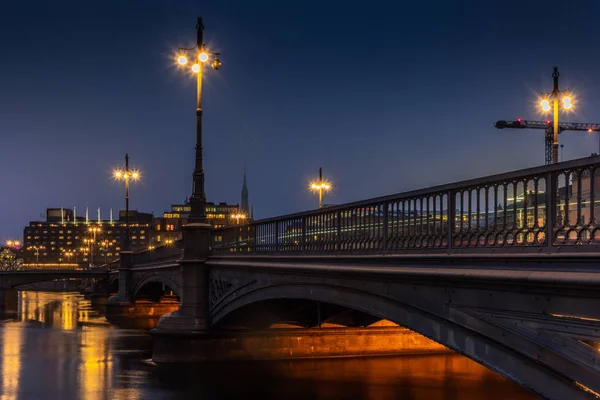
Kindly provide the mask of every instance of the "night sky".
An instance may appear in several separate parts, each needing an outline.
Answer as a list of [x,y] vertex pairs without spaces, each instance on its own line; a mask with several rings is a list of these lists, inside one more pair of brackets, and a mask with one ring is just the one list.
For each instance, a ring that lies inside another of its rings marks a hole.
[[[204,143],[207,198],[211,201],[239,202],[243,173],[247,169],[250,197],[257,219],[315,208],[318,200],[306,188],[321,166],[335,187],[324,203],[335,204],[544,164],[543,131],[497,130],[492,126],[497,119],[543,119],[535,105],[540,91],[552,91],[552,66],[560,67],[562,88],[577,93],[577,110],[562,121],[600,122],[599,32],[596,21],[600,8],[599,1],[422,1],[418,2],[334,1],[160,1],[44,2],[8,0],[0,4],[0,240],[22,237],[23,227],[50,207],[76,207],[81,216],[87,204],[93,217],[100,206],[105,219],[110,208],[124,208],[124,187],[111,179],[112,168],[123,164],[124,153],[129,152],[132,166],[141,169],[144,180],[131,188],[131,208],[159,215],[190,194],[195,142],[195,81],[191,74],[174,66],[176,48],[194,46],[196,17],[204,16],[205,42],[222,55],[223,68],[204,74]],[[563,132],[564,160],[583,157],[598,151],[598,135],[582,132]]]

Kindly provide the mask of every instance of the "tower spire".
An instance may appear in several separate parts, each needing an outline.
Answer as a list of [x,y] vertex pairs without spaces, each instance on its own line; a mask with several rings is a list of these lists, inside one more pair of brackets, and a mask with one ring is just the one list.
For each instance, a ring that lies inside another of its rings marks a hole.
[[247,184],[246,173],[244,170],[243,185],[241,193],[241,202],[240,211],[246,215],[247,216],[248,216],[250,211],[249,206],[249,194]]

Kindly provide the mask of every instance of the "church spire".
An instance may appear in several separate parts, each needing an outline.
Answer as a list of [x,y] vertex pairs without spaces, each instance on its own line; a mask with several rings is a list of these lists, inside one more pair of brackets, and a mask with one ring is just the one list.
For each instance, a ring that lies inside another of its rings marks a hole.
[[243,185],[241,193],[241,204],[240,211],[243,213],[247,216],[249,215],[249,203],[248,199],[249,195],[248,190],[246,176],[246,172],[244,172]]

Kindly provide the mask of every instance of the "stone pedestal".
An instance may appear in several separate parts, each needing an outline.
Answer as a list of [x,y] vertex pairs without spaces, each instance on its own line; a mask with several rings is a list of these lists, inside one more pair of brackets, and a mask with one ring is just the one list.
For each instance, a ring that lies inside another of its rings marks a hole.
[[120,254],[120,263],[118,271],[119,277],[119,289],[117,295],[111,296],[108,300],[107,306],[113,304],[124,304],[133,302],[131,290],[131,275],[132,259],[133,251],[122,251]]
[[209,254],[210,236],[212,227],[208,224],[192,223],[183,227],[184,250],[182,259],[179,260],[181,275],[181,292],[179,309],[160,318],[157,328],[150,331],[155,336],[153,357],[160,359],[165,356],[171,361],[188,361],[194,356],[190,347],[198,340],[203,341],[209,330],[209,314],[208,301],[209,297],[208,272],[205,262]]
[[179,260],[181,275],[181,300],[179,309],[160,318],[157,329],[160,332],[152,332],[158,335],[166,333],[184,333],[197,334],[207,332],[209,328],[208,323],[209,318],[208,301],[208,270],[205,263],[209,253],[210,233],[212,228],[209,224],[191,223],[183,227],[184,250],[182,259]]

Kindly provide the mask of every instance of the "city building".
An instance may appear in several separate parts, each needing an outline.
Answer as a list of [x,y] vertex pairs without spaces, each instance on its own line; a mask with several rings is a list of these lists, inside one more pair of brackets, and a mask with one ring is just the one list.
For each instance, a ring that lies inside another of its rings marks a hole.
[[[24,267],[66,268],[71,267],[85,267],[91,265],[100,265],[117,257],[124,243],[126,230],[126,211],[120,211],[118,220],[113,220],[111,211],[111,218],[107,220],[100,219],[100,209],[97,220],[92,220],[87,217],[75,216],[74,210],[63,208],[49,208],[46,212],[46,218],[42,221],[32,221],[24,228],[22,252],[24,260]],[[145,249],[149,247],[152,236],[153,218],[152,214],[129,210],[129,219],[131,242],[131,247],[133,251]]]
[[[182,238],[182,227],[188,222],[190,211],[190,206],[187,202],[181,205],[172,205],[170,211],[164,212],[162,217],[158,217],[154,218],[152,245],[156,246],[164,244],[169,244]],[[208,223],[217,228],[237,222],[232,216],[240,214],[240,208],[238,204],[228,204],[224,202],[217,203],[211,202],[206,202],[206,211]]]

